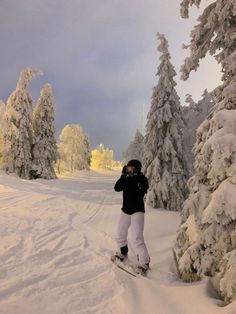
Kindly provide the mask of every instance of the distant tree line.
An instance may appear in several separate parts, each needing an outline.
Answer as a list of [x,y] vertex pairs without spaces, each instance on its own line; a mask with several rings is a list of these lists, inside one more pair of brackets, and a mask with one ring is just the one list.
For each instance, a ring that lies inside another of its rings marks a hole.
[[5,105],[3,101],[0,101],[0,167],[8,173],[12,173],[24,179],[35,179],[39,178],[48,179],[56,179],[58,174],[62,174],[66,172],[72,173],[77,171],[90,169],[91,161],[94,168],[109,168],[115,165],[113,158],[113,152],[107,148],[102,144],[97,148],[91,151],[89,139],[80,124],[68,124],[62,130],[57,144],[55,133],[55,105],[52,88],[50,84],[45,84],[40,92],[38,100],[34,103],[29,91],[29,83],[34,76],[43,75],[39,69],[26,68],[21,72],[20,77],[15,90],[10,94]]

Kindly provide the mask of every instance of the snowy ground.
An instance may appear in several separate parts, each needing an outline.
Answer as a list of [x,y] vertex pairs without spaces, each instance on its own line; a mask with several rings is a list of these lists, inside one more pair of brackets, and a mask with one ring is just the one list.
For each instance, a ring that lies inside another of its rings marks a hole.
[[147,209],[145,234],[147,243],[151,256],[151,279],[139,278],[134,278],[115,267],[109,260],[110,252],[116,248],[114,237],[121,201],[121,194],[113,191],[114,182],[119,176],[119,172],[96,173],[92,172],[82,172],[76,177],[50,181],[39,180],[35,181],[26,181],[0,173],[0,309],[0,314],[25,314],[114,313],[121,314],[125,313],[160,314],[193,314],[197,313],[206,314],[236,314],[236,302],[224,308],[221,302],[214,293],[207,280],[190,284],[183,283],[177,279],[172,259],[171,247],[179,221],[178,213]]

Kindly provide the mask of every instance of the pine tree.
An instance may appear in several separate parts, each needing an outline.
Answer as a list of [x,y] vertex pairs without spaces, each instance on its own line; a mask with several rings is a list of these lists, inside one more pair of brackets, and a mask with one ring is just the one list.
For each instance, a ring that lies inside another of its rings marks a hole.
[[46,84],[40,92],[40,96],[36,105],[33,112],[33,118],[32,122],[34,134],[34,143],[32,152],[33,154],[33,170],[35,177],[38,177],[46,179],[55,179],[56,177],[54,168],[57,157],[57,146],[55,136],[55,115],[53,93],[52,88],[50,84]]
[[213,105],[213,99],[210,93],[206,89],[202,95],[202,99],[196,103],[193,99],[191,95],[187,94],[186,101],[189,105],[183,107],[183,115],[186,126],[184,129],[183,136],[184,149],[186,158],[185,157],[189,176],[194,174],[194,160],[193,147],[196,140],[196,133],[197,129],[203,121],[208,115]]
[[182,132],[184,125],[179,98],[175,89],[176,84],[173,78],[176,74],[173,66],[170,61],[170,55],[168,49],[168,43],[164,35],[157,33],[160,43],[158,49],[161,53],[160,62],[157,73],[159,77],[158,84],[154,87],[151,102],[151,107],[147,117],[146,134],[144,139],[143,158],[143,170],[149,181],[149,191],[147,197],[147,202],[151,205],[156,208],[160,207],[168,210],[172,210],[176,211],[180,210],[187,193],[186,180],[186,171],[183,153]]
[[41,74],[40,70],[27,68],[22,71],[16,88],[9,97],[7,101],[6,110],[4,117],[5,122],[4,137],[4,142],[3,161],[5,170],[9,173],[16,173],[20,178],[30,179],[31,175],[30,174],[32,167],[32,155],[31,151],[33,140],[31,116],[32,104],[32,99],[29,93],[28,88],[29,83],[33,76]]
[[127,163],[129,160],[134,159],[140,160],[142,159],[142,155],[143,143],[144,138],[140,131],[137,128],[135,135],[134,140],[130,142],[130,143],[123,155],[124,159],[124,163]]
[[[198,129],[196,143],[194,147],[195,159],[195,174],[189,181],[190,193],[189,197],[184,204],[181,223],[174,248],[174,254],[179,274],[181,278],[187,281],[197,280],[204,274],[212,277],[212,283],[227,303],[236,299],[236,232],[235,228],[236,222],[236,136],[236,38],[236,4],[235,0],[217,0],[206,7],[203,13],[198,19],[199,23],[191,33],[190,56],[186,59],[182,68],[182,77],[185,81],[189,76],[190,72],[198,68],[200,59],[204,58],[208,52],[215,57],[222,67],[222,78],[223,84],[216,89],[213,94],[215,104],[211,113]],[[201,1],[183,0],[181,7],[182,17],[187,17],[189,6],[194,3],[199,5]]]

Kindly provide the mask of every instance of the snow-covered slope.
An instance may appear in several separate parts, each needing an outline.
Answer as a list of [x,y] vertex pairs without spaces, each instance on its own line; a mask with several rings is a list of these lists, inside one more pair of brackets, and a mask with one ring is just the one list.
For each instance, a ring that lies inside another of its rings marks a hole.
[[[44,180],[28,181],[0,173],[0,313],[5,314],[28,314],[115,313],[119,314],[128,313],[139,313],[188,314],[200,313],[213,314],[217,313],[232,314],[236,312],[236,306],[235,302],[226,307],[221,307],[222,303],[216,297],[206,280],[190,284],[183,283],[178,280],[175,272],[171,249],[177,228],[179,224],[179,213],[147,208],[145,234],[151,257],[151,266],[150,279],[140,278],[133,278],[115,267],[109,260],[110,252],[116,248],[114,240],[116,225],[120,209],[121,194],[113,192],[113,184],[120,174],[116,171],[103,173],[87,172],[80,172],[76,177],[67,177],[49,181]],[[135,258],[131,249],[131,259]]]

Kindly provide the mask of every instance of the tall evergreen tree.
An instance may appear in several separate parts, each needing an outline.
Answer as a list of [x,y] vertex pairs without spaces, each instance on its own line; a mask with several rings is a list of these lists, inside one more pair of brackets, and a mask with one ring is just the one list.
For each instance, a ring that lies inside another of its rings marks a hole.
[[[195,156],[195,175],[189,180],[190,194],[183,207],[181,226],[178,231],[174,252],[177,267],[180,277],[187,281],[198,280],[203,273],[212,277],[212,283],[227,303],[236,299],[236,233],[235,229],[236,223],[236,137],[236,42],[236,0],[217,0],[207,6],[202,15],[198,18],[199,23],[191,33],[190,55],[185,61],[181,71],[183,80],[188,79],[190,72],[198,68],[200,59],[204,58],[208,52],[215,57],[222,67],[222,78],[223,84],[213,92],[215,104],[211,113],[198,129],[196,143],[194,148]],[[201,1],[183,0],[181,6],[182,17],[188,17],[189,6],[193,4],[199,5]]]
[[160,60],[161,61],[156,74],[159,78],[157,86],[153,87],[153,92],[151,100],[151,107],[147,117],[146,134],[144,139],[143,158],[143,169],[149,181],[149,191],[147,197],[147,202],[151,205],[156,208],[160,207],[169,210],[179,211],[187,194],[186,177],[187,176],[183,153],[182,133],[184,125],[179,98],[175,89],[176,84],[174,80],[176,73],[173,66],[170,61],[170,54],[168,50],[168,43],[164,35],[158,33],[157,36],[160,41],[158,49],[161,53]]
[[33,112],[33,117],[32,122],[34,134],[34,143],[32,152],[33,154],[33,169],[36,177],[47,179],[55,179],[56,177],[54,168],[57,157],[57,146],[55,136],[55,114],[53,94],[52,88],[50,84],[46,84],[40,92],[40,96],[36,105]]
[[124,163],[127,163],[129,160],[134,159],[141,160],[142,158],[143,142],[144,138],[140,131],[137,128],[135,135],[134,140],[130,142],[130,143],[123,155],[124,159]]
[[32,164],[32,155],[31,151],[33,140],[31,116],[32,104],[32,99],[28,90],[28,86],[31,79],[36,75],[42,74],[38,69],[25,68],[21,73],[16,88],[9,97],[7,101],[6,110],[4,117],[5,122],[4,137],[4,142],[3,161],[5,170],[10,173],[16,173],[20,178],[30,179],[30,175]]

